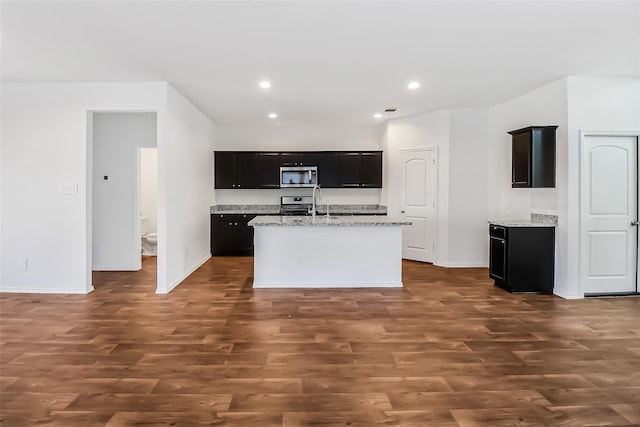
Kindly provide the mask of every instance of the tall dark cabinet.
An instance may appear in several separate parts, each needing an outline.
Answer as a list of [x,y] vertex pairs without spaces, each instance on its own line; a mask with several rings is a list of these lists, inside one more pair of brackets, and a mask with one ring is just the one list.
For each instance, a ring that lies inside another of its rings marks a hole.
[[511,226],[496,224],[490,224],[489,229],[490,249],[489,276],[494,280],[496,285],[510,292],[527,292],[552,293],[554,284],[555,234],[555,226]]
[[512,188],[534,188],[555,187],[556,165],[556,130],[558,126],[532,126],[508,132],[512,137]]

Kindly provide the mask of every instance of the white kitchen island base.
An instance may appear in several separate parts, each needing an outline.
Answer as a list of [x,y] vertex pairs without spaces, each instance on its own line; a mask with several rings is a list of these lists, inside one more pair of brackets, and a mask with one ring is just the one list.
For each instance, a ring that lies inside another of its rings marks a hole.
[[407,223],[388,220],[383,217],[352,217],[328,219],[319,216],[315,221],[310,218],[272,217],[257,217],[249,224],[254,226],[254,288],[343,288],[366,287],[402,287],[402,226]]

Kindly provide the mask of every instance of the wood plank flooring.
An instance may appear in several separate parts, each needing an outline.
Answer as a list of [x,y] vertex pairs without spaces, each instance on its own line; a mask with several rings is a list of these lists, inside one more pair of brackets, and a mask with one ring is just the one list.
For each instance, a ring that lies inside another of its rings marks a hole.
[[5,426],[240,426],[466,426],[617,426],[640,425],[640,298],[565,300],[549,295],[512,295],[493,286],[485,269],[446,269],[409,261],[404,261],[404,289],[304,290],[252,290],[252,257],[219,257],[211,259],[169,295],[155,295],[155,258],[145,258],[143,271],[131,273],[109,272],[94,273],[94,292],[88,295],[0,294],[0,425]]

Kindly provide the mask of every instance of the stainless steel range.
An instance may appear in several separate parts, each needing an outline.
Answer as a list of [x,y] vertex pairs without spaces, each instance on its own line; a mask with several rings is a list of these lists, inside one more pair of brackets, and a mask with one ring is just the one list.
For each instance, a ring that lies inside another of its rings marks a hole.
[[312,208],[313,204],[313,200],[312,196],[281,196],[280,213],[282,215],[310,215]]

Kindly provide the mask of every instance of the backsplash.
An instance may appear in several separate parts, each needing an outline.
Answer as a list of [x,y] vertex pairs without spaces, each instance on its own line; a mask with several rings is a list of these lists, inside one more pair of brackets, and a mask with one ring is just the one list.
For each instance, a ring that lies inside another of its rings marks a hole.
[[548,224],[557,225],[558,223],[558,217],[557,215],[547,214],[535,213],[531,213],[531,222],[536,223]]
[[[301,188],[299,189],[222,189],[214,190],[212,205],[251,205],[280,204],[280,196],[294,196],[301,195],[312,196],[312,188]],[[381,189],[361,188],[356,189],[348,188],[342,189],[322,189],[318,196],[318,204],[323,205],[327,203],[336,205],[341,204],[372,204],[376,205],[381,204]]]

